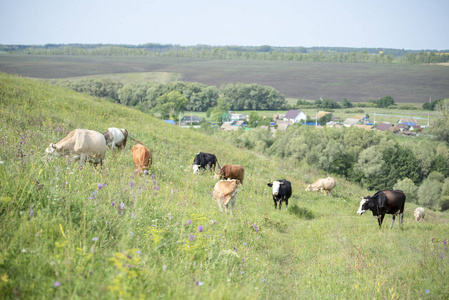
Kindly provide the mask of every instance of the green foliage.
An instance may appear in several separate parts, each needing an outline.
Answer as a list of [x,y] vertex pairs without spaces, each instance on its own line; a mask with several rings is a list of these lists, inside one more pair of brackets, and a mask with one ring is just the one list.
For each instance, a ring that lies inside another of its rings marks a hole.
[[407,202],[416,203],[418,203],[418,199],[417,194],[418,188],[412,180],[408,178],[403,178],[405,179],[400,180],[394,185],[393,189],[396,189],[401,190],[405,193]]
[[323,116],[318,119],[318,123],[323,126],[325,126],[327,122],[331,121],[332,119],[332,114],[330,113],[328,114],[327,114]]
[[427,179],[422,182],[418,189],[418,203],[423,206],[430,208],[435,208],[438,204],[440,199],[442,187],[442,183],[436,180]]
[[230,105],[232,110],[273,110],[284,109],[287,104],[285,97],[273,88],[256,84],[248,84],[238,83],[236,84],[226,84],[220,88],[220,92]]
[[354,105],[346,98],[344,98],[341,105],[342,105],[343,108],[352,108]]
[[389,106],[395,105],[395,103],[394,99],[390,96],[384,96],[384,97],[380,99],[377,101],[376,102],[377,107],[384,108],[391,107]]
[[163,95],[158,98],[156,106],[155,105],[154,110],[160,113],[163,119],[173,119],[179,115],[179,113],[184,112],[186,104],[187,104],[188,100],[177,91],[173,91]]

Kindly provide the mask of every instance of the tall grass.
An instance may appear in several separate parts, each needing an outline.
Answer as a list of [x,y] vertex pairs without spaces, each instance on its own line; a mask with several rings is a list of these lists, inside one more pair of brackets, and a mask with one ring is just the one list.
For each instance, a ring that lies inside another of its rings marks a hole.
[[[389,218],[380,231],[375,219],[370,216],[356,216],[360,196],[366,196],[368,192],[338,177],[333,198],[304,190],[307,181],[324,176],[306,166],[259,155],[246,150],[234,148],[213,137],[205,136],[191,130],[178,128],[134,110],[36,81],[0,74],[0,294],[5,298],[51,298],[112,299],[117,298],[210,299],[387,298],[448,298],[448,214],[435,212],[420,225],[413,220],[413,205],[407,203],[403,228],[388,230]],[[130,154],[131,141],[124,152],[108,152],[104,168],[98,171],[88,164],[81,170],[67,158],[51,159],[44,152],[49,143],[58,141],[74,128],[87,128],[102,132],[110,126],[127,128],[131,136],[145,143],[153,153],[153,164],[148,175],[136,177]],[[220,212],[211,194],[215,182],[211,173],[193,175],[190,166],[198,151],[215,153],[221,164],[242,164],[245,168],[245,185],[240,188],[233,217]],[[267,181],[286,178],[292,182],[293,192],[288,211],[275,211]]]

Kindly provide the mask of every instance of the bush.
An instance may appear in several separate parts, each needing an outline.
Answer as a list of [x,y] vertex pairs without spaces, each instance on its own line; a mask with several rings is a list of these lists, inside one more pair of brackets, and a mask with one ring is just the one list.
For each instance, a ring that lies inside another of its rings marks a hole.
[[436,180],[432,180],[426,179],[419,188],[418,191],[418,203],[421,205],[426,207],[431,208],[435,207],[439,202],[441,191],[442,184]]
[[412,180],[408,178],[404,178],[403,180],[399,180],[394,186],[394,189],[402,190],[406,195],[407,201],[414,203],[418,203],[417,193],[418,189],[418,188]]

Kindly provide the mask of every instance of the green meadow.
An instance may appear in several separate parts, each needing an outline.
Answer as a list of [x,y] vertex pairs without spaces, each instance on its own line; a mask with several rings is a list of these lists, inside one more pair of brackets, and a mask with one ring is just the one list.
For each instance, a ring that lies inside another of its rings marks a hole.
[[[449,236],[449,213],[431,212],[421,224],[413,219],[414,204],[406,203],[403,226],[398,231],[398,223],[389,229],[391,217],[387,216],[381,230],[370,211],[360,217],[356,213],[362,196],[374,194],[339,177],[332,197],[305,191],[306,185],[317,178],[328,176],[302,163],[266,156],[232,146],[213,136],[207,136],[193,130],[174,126],[135,110],[35,80],[0,73],[0,296],[5,299],[359,299],[449,299],[449,252],[446,247]],[[132,139],[123,152],[107,152],[103,168],[96,169],[87,163],[83,169],[66,157],[50,157],[44,152],[47,146],[62,139],[73,129],[84,128],[103,132],[109,127],[126,128],[132,137],[143,142],[153,153],[153,162],[148,175],[135,176],[131,155]],[[212,173],[193,174],[191,164],[196,153],[202,151],[216,154],[220,164],[242,164],[245,168],[244,186],[240,187],[233,216],[221,212],[212,196],[214,181]],[[288,210],[275,210],[268,182],[283,178],[292,182],[293,193]]]

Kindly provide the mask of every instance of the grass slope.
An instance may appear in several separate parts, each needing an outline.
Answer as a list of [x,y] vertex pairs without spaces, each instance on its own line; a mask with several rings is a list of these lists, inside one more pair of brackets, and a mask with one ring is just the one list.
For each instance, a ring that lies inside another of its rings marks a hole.
[[37,78],[62,78],[105,74],[155,72],[160,72],[181,74],[180,80],[219,86],[230,83],[255,83],[273,87],[289,98],[311,99],[315,100],[320,98],[341,101],[346,98],[352,102],[365,102],[378,99],[387,95],[393,97],[397,103],[423,103],[431,99],[438,99],[449,98],[448,84],[449,80],[449,70],[446,66],[432,65],[381,64],[345,63],[320,63],[289,61],[235,60],[205,60],[174,57],[119,57],[97,56],[42,56],[20,55],[0,55],[0,71],[8,73]]
[[[306,183],[323,175],[305,166],[262,156],[227,145],[216,139],[170,125],[134,110],[36,81],[0,73],[0,231],[0,294],[5,298],[22,297],[26,299],[45,298],[115,299],[208,299],[391,298],[449,298],[447,243],[449,226],[447,214],[435,213],[419,225],[413,219],[413,204],[407,204],[402,230],[388,229],[389,217],[380,231],[376,220],[368,214],[360,217],[355,214],[361,195],[366,195],[366,191],[339,178],[332,198],[304,191]],[[123,153],[107,153],[104,169],[100,172],[87,165],[81,170],[64,158],[49,160],[44,151],[49,143],[58,141],[74,128],[88,128],[102,132],[109,126],[125,127],[133,137],[142,141],[152,150],[154,161],[148,176],[135,177],[130,153],[131,141]],[[220,212],[211,194],[215,182],[210,174],[192,175],[190,165],[197,151],[216,153],[220,164],[242,164],[245,168],[245,184],[239,191],[234,217]],[[288,211],[275,211],[267,181],[286,177],[293,183],[293,193]]]

